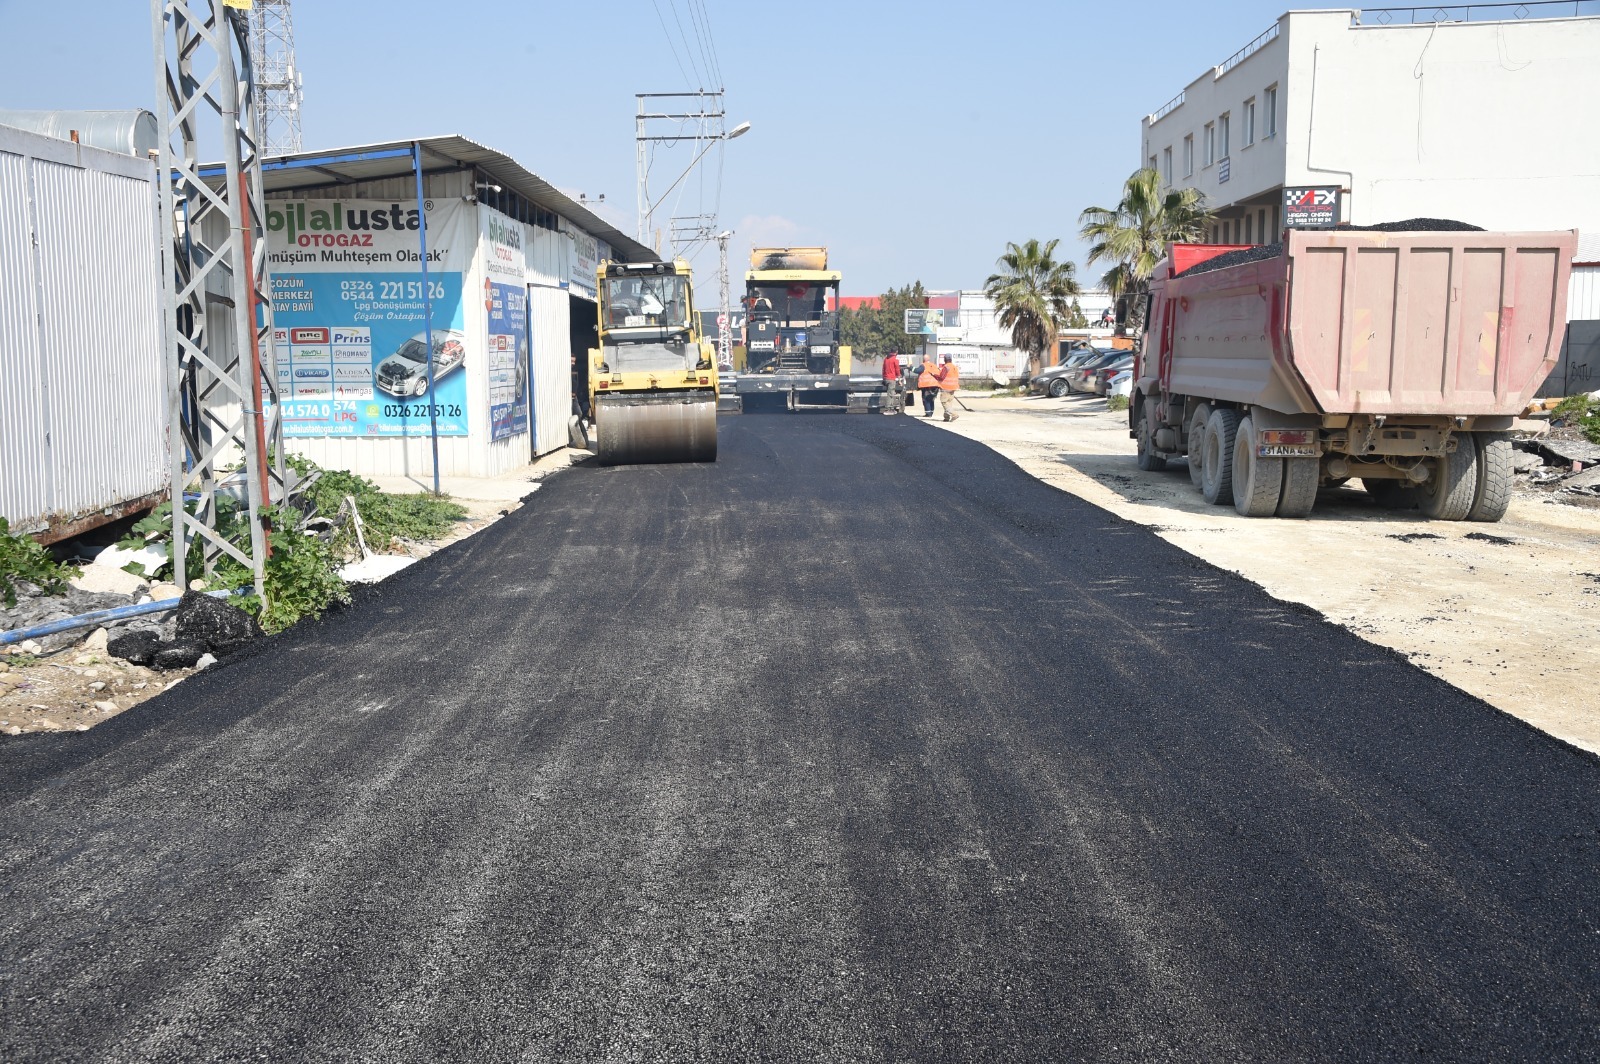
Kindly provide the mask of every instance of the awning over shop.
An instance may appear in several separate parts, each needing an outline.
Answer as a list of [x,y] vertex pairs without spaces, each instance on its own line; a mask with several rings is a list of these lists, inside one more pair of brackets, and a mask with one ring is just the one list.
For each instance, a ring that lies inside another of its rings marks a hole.
[[[424,175],[474,167],[495,184],[556,215],[608,244],[616,258],[628,262],[656,261],[657,254],[608,223],[508,156],[464,137],[455,134],[415,139],[420,148]],[[412,139],[263,158],[262,168],[263,187],[267,194],[404,177],[412,174]],[[208,179],[221,175],[221,164],[204,166],[201,176]]]

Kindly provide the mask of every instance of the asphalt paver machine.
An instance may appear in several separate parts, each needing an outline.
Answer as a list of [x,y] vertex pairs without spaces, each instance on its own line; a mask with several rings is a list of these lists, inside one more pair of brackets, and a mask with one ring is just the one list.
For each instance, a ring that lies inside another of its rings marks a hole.
[[700,339],[693,305],[691,271],[686,261],[639,263],[603,262],[598,271],[599,348],[590,349],[589,393],[599,459],[602,465],[715,461],[717,452],[716,416],[718,379],[712,345]]
[[853,375],[851,348],[840,343],[840,272],[828,269],[826,247],[802,248],[754,248],[744,298],[746,313],[745,343],[734,349],[735,376],[722,393],[721,409],[731,413],[767,407],[792,410],[808,407],[838,407],[854,413],[881,410],[886,388],[880,375]]

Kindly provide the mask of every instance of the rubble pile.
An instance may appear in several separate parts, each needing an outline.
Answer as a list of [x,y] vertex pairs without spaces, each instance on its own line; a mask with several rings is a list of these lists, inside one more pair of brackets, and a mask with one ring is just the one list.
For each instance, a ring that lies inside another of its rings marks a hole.
[[64,593],[48,594],[32,583],[19,580],[17,605],[0,609],[0,633],[30,629],[93,612],[178,599],[177,609],[107,621],[100,627],[91,626],[30,638],[18,648],[33,656],[50,656],[94,639],[108,655],[139,665],[164,670],[192,668],[208,656],[213,661],[230,656],[264,634],[252,615],[227,602],[196,590],[180,593],[176,586],[133,576],[115,566],[127,554],[110,547],[84,569]]
[[1520,478],[1525,477],[1527,484],[1550,492],[1572,497],[1600,499],[1600,446],[1580,440],[1536,437],[1514,440],[1517,451],[1512,469]]

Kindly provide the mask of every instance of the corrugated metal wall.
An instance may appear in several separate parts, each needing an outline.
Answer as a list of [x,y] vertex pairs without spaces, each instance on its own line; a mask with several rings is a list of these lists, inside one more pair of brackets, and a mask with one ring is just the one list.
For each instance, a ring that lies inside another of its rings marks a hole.
[[39,531],[80,520],[164,490],[168,481],[165,394],[156,232],[155,169],[150,162],[0,127],[0,350],[8,399],[0,420],[0,510],[16,528]]
[[1572,270],[1569,289],[1568,316],[1569,321],[1586,320],[1600,320],[1600,266],[1593,265],[1575,266]]

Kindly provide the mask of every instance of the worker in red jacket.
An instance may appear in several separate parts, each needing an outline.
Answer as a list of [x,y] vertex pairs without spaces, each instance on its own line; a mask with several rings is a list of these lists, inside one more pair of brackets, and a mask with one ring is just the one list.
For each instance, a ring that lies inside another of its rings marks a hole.
[[881,405],[882,413],[891,414],[899,412],[903,404],[901,396],[902,377],[901,366],[898,353],[891,351],[884,360],[882,368],[882,376],[885,384],[884,395]]

